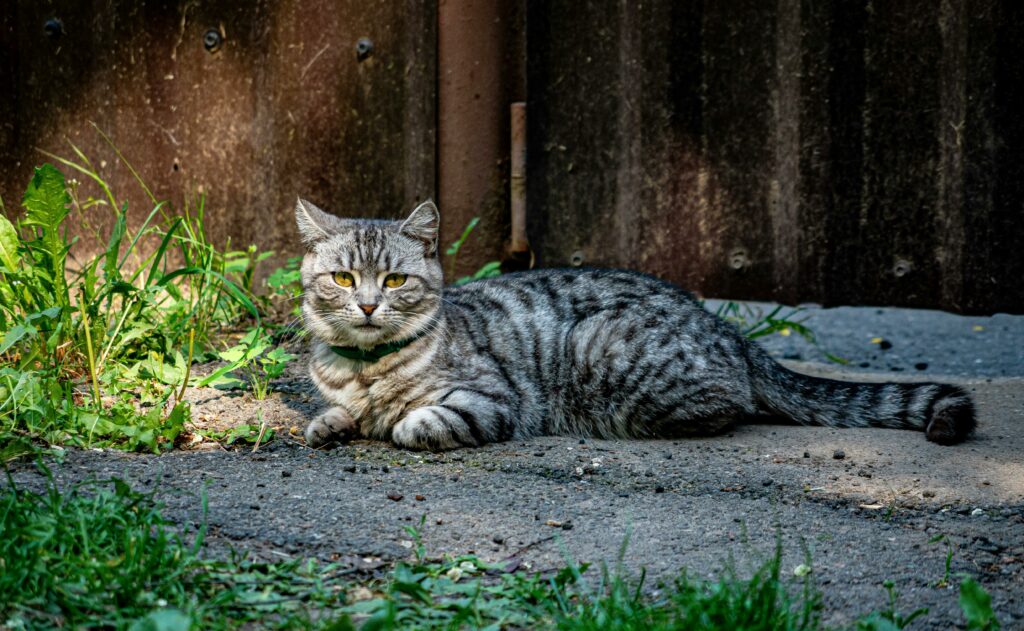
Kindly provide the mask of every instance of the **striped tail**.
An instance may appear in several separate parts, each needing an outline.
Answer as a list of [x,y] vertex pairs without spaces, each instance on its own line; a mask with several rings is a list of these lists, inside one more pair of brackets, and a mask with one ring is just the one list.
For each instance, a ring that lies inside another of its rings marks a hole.
[[801,424],[837,427],[878,427],[924,431],[928,440],[946,445],[964,441],[976,427],[974,406],[969,394],[955,385],[931,383],[852,383],[808,376],[787,370],[762,352],[755,351],[751,357],[755,391],[763,412],[784,417]]

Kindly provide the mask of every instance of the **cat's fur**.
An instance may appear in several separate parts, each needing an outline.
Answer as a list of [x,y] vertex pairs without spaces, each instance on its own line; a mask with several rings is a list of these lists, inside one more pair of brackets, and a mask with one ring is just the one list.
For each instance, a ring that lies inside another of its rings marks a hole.
[[[660,437],[716,433],[741,420],[764,416],[833,427],[882,427],[923,431],[929,440],[949,445],[966,439],[976,424],[972,400],[961,388],[943,384],[849,383],[800,375],[779,365],[733,326],[709,313],[688,293],[668,283],[636,272],[607,270],[543,270],[513,274],[456,287],[444,287],[438,255],[438,211],[431,201],[418,206],[404,222],[340,219],[300,199],[296,209],[298,225],[307,251],[302,267],[304,323],[312,338],[311,378],[331,407],[306,427],[306,442],[314,447],[356,436],[392,441],[399,446],[418,449],[446,449],[545,434],[564,434],[603,437]],[[378,348],[387,342],[413,341],[374,362],[339,356],[331,347]],[[333,274],[348,271],[358,280],[351,290],[338,285]],[[404,286],[384,288],[387,273],[407,274]],[[376,304],[369,317],[363,311]]]

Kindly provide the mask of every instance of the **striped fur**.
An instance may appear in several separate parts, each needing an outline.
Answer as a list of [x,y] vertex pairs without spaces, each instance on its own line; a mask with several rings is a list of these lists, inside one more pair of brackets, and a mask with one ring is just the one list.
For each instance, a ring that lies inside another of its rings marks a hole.
[[[882,427],[923,431],[929,440],[949,445],[966,439],[975,426],[973,404],[963,389],[943,384],[850,383],[805,376],[783,368],[730,324],[705,311],[689,293],[645,274],[611,270],[540,270],[444,288],[437,253],[438,212],[431,202],[420,205],[404,223],[342,220],[300,200],[295,212],[307,251],[302,270],[305,289],[304,322],[314,341],[311,377],[331,408],[307,426],[306,441],[315,447],[359,435],[418,449],[446,449],[546,434],[616,437],[663,437],[716,433],[746,419],[766,415],[799,423],[844,427]],[[369,348],[388,342],[415,339],[400,351],[370,363],[337,356],[329,345]],[[360,281],[351,289],[339,287],[332,277],[339,271],[351,272]],[[395,272],[408,275],[404,286],[384,288],[381,278]],[[378,305],[369,317],[358,305]]]

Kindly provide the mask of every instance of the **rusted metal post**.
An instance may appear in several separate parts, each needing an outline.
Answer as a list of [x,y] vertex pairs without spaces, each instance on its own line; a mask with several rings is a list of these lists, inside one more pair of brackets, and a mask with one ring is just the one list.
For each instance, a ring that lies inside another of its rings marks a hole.
[[457,274],[468,273],[493,256],[480,257],[487,251],[500,253],[506,233],[503,225],[506,215],[502,164],[508,157],[506,107],[507,99],[502,74],[507,28],[501,19],[503,2],[499,0],[443,0],[438,6],[438,200],[442,218],[441,231],[443,240],[449,242],[460,234],[473,217],[480,217],[480,222],[459,262]]
[[511,220],[511,235],[509,247],[509,254],[514,255],[529,252],[529,247],[526,229],[526,110],[526,102],[515,102],[510,105],[511,125],[510,208]]

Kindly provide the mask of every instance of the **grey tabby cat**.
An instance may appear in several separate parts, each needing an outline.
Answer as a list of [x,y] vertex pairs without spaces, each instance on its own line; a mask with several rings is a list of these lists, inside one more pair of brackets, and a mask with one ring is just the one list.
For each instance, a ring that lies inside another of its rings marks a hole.
[[653,277],[629,271],[595,270],[544,270],[506,275],[457,287],[444,287],[438,253],[439,212],[431,201],[419,205],[404,222],[341,219],[300,199],[296,208],[298,226],[307,251],[302,266],[304,323],[312,337],[311,378],[331,407],[307,425],[304,437],[313,448],[357,436],[390,441],[404,448],[441,450],[546,434],[616,437],[664,437],[717,433],[744,419],[771,417],[831,427],[881,427],[924,431],[929,440],[948,445],[966,439],[976,424],[971,397],[958,387],[943,384],[849,383],[800,375],[781,366],[730,324],[707,312],[689,293]]

